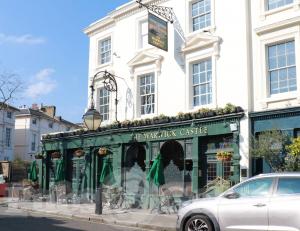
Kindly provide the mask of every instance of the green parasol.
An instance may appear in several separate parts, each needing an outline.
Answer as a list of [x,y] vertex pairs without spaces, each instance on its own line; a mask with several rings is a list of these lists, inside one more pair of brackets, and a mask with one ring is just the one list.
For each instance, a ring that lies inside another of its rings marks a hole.
[[106,158],[104,161],[100,177],[100,183],[103,184],[111,185],[115,183],[115,180],[113,172],[113,168],[112,163],[110,159]]
[[64,172],[64,161],[63,159],[59,159],[58,161],[57,159],[56,165],[55,180],[55,182],[59,182],[64,180],[65,179]]
[[34,182],[38,180],[37,171],[36,161],[35,160],[31,163],[29,175],[29,181],[30,179],[33,183]]
[[160,153],[159,152],[155,160],[154,161],[153,165],[152,165],[148,175],[147,178],[148,182],[153,181],[154,184],[159,187],[160,186],[164,184],[165,184],[164,169],[163,165],[163,161]]

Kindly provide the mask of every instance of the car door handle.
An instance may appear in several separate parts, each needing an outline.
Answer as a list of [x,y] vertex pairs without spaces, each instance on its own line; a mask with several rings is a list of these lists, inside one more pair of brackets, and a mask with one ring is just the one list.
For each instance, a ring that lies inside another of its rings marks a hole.
[[252,206],[258,207],[262,207],[266,206],[266,204],[260,203],[254,205]]

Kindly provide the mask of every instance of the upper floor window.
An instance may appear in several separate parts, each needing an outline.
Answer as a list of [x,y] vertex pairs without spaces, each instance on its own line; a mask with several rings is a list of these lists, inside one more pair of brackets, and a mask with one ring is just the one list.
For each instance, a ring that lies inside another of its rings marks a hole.
[[193,106],[196,107],[194,106],[206,105],[212,103],[212,66],[211,59],[207,60],[192,65],[192,78],[193,98]]
[[154,73],[149,73],[151,74],[147,74],[140,76],[139,81],[140,79],[140,85],[139,83],[140,91],[140,100],[141,112],[140,110],[141,115],[151,114],[154,113],[155,109],[155,80]]
[[293,91],[297,91],[296,75],[295,52],[295,41],[286,42],[269,46],[268,47],[268,73],[270,85],[270,95],[287,92]]
[[107,63],[111,61],[111,38],[109,38],[99,41],[99,64],[103,64]]
[[6,128],[6,147],[11,147],[11,128]]
[[144,48],[148,46],[148,22],[146,21],[141,21],[139,25],[139,32],[140,30],[139,39],[139,48]]
[[99,109],[102,121],[109,120],[109,106],[110,92],[108,91],[104,88],[100,88],[99,93]]
[[267,0],[267,9],[270,10],[277,8],[293,3],[293,0]]
[[48,124],[49,129],[50,128],[53,128],[53,123],[52,122]]
[[211,0],[201,0],[192,4],[192,25],[193,31],[194,31],[207,27],[211,25]]
[[35,124],[37,123],[37,119],[35,118],[32,119],[32,124],[36,125]]
[[8,111],[7,114],[7,118],[11,119],[12,117],[12,112]]
[[36,134],[32,134],[31,150],[31,151],[35,151],[36,149]]

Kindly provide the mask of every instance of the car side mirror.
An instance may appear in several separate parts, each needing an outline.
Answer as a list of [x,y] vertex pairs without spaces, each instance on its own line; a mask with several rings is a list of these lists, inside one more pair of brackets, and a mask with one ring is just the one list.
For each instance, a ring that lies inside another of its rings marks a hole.
[[225,198],[230,199],[236,199],[240,197],[240,194],[236,192],[232,191],[229,192],[224,195]]

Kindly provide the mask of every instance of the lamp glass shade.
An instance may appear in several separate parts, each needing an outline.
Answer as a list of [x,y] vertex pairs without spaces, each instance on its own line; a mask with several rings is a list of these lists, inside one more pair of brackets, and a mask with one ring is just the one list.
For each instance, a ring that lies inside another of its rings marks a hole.
[[97,110],[93,109],[89,109],[83,116],[84,123],[88,130],[95,130],[100,127],[101,121],[101,116],[99,112]]

